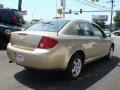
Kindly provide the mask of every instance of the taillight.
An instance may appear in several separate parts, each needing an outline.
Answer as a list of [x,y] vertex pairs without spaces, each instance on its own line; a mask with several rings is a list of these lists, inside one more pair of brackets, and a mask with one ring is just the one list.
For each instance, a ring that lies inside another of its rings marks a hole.
[[15,23],[17,22],[17,20],[16,16],[12,16],[12,22]]
[[57,45],[58,41],[49,37],[42,36],[42,37],[39,43],[38,48],[47,49],[53,48],[53,47]]

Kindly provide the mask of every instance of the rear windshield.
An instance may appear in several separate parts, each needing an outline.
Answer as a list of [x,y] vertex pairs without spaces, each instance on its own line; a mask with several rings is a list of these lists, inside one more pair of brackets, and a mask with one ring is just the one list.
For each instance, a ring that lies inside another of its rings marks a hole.
[[55,20],[57,21],[53,21],[41,22],[37,23],[28,28],[27,31],[43,31],[56,32],[61,30],[59,29],[61,29],[70,21],[68,20]]

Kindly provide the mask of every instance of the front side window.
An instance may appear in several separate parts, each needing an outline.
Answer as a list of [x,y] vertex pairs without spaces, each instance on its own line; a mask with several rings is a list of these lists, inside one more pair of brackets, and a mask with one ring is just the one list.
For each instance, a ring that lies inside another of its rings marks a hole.
[[84,36],[93,36],[93,32],[89,24],[89,23],[84,22],[80,22],[79,24],[82,32]]
[[59,31],[70,21],[68,20],[58,20],[54,21],[50,21],[44,22],[45,21],[37,23],[28,28],[27,31],[42,31],[55,32]]
[[99,37],[103,37],[104,36],[99,27],[93,24],[92,23],[93,30],[95,34],[95,36]]

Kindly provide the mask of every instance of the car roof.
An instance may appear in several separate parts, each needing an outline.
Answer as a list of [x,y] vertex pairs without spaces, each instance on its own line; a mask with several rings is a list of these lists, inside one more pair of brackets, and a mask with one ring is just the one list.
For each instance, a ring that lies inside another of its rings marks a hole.
[[63,20],[67,20],[73,22],[77,21],[84,22],[94,23],[91,21],[80,19],[69,19],[59,18],[61,19],[56,19],[44,20],[47,21],[54,21],[59,20],[57,21]]

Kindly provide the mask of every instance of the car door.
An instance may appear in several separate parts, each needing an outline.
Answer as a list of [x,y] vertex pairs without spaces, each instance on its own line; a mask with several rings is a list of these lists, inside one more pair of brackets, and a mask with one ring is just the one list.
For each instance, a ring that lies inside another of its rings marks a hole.
[[94,35],[91,27],[89,23],[87,22],[80,22],[79,24],[81,29],[84,31],[84,35],[83,33],[84,37],[83,37],[86,42],[85,47],[85,51],[86,59],[89,59],[96,56],[96,52],[94,51],[96,51],[95,46],[96,44]]
[[94,34],[95,40],[96,43],[94,47],[96,55],[96,56],[105,55],[108,53],[110,42],[109,40],[104,33],[100,27],[99,27],[95,24],[91,24]]

